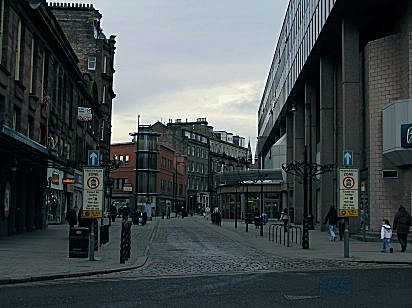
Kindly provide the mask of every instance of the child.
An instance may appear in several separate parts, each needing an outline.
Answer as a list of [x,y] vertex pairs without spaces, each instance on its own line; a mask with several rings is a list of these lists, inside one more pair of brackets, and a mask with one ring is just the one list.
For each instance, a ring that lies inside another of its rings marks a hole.
[[393,253],[393,249],[391,244],[392,230],[391,226],[388,220],[387,219],[383,219],[382,223],[381,232],[381,240],[383,240],[383,246],[381,252],[387,252],[389,247],[389,252],[392,253]]

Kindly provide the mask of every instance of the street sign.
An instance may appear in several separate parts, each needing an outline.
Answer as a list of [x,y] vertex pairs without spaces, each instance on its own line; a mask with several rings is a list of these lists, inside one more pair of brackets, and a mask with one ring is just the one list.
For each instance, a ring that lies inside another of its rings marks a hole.
[[100,165],[99,156],[99,150],[88,150],[88,166],[91,167],[98,166]]
[[80,121],[89,121],[93,120],[92,110],[91,108],[83,107],[78,107],[78,114],[77,119]]
[[339,207],[339,216],[344,217],[356,217],[359,215],[358,196],[358,185],[359,187],[358,178],[358,169],[352,169],[342,168],[338,171],[340,172],[339,181],[340,200]]
[[84,176],[83,193],[83,203],[82,218],[102,218],[104,196],[103,177],[104,173],[103,168],[84,168],[83,171]]
[[352,166],[353,164],[353,151],[351,150],[343,150],[343,157],[342,155],[343,161],[343,165],[346,166]]
[[123,187],[123,191],[126,192],[132,192],[133,190],[132,184],[130,183],[124,183]]

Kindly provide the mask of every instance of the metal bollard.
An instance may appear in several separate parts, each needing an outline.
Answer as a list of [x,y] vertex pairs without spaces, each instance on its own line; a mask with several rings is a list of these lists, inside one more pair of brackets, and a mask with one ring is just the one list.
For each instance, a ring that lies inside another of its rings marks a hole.
[[127,261],[130,257],[131,253],[131,222],[128,222],[127,224],[126,241],[126,259]]
[[125,263],[126,257],[126,245],[125,235],[126,233],[125,222],[122,222],[121,233],[120,253],[120,263],[123,264]]

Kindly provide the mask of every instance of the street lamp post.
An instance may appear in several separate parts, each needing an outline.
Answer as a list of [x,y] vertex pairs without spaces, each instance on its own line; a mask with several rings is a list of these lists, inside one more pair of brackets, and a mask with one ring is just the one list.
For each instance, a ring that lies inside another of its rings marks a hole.
[[137,210],[138,206],[138,173],[139,153],[139,137],[140,115],[138,115],[137,126],[137,131],[134,133],[130,133],[131,136],[135,137],[136,146],[135,163],[135,187],[134,191],[135,199],[134,209]]
[[258,177],[257,181],[260,181],[260,221],[259,219],[260,227],[260,236],[263,236],[263,212],[264,208],[263,203],[263,182],[267,176],[267,174],[261,173],[261,169],[260,169],[258,175]]
[[238,190],[237,192],[238,186],[238,182],[236,182],[235,191],[235,206],[234,210],[235,220],[235,228],[237,228],[237,215],[238,199]]
[[309,235],[308,212],[308,197],[309,181],[315,181],[317,176],[324,173],[329,172],[333,170],[335,166],[334,164],[320,165],[316,163],[309,163],[307,160],[307,146],[305,146],[304,153],[304,161],[295,161],[288,163],[282,164],[282,168],[285,172],[301,178],[303,183],[303,197],[304,201],[303,204],[304,208],[303,219],[302,246],[303,249],[309,249]]

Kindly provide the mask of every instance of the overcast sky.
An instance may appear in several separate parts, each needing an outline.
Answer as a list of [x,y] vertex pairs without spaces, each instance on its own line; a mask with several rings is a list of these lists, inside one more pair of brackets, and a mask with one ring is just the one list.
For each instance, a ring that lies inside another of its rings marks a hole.
[[205,118],[215,130],[224,130],[246,138],[246,144],[250,137],[253,152],[257,135],[257,111],[260,102],[279,33],[289,0],[102,0],[76,1],[59,1],[62,2],[92,3],[102,13],[102,28],[107,37],[113,34],[117,36],[115,63],[114,89],[117,96],[113,101],[112,142],[130,141],[129,132],[136,131],[137,115],[140,114],[140,124],[153,124],[158,120],[166,123],[171,119],[194,121],[198,118]]

